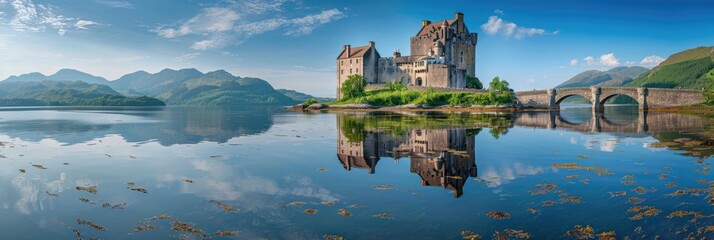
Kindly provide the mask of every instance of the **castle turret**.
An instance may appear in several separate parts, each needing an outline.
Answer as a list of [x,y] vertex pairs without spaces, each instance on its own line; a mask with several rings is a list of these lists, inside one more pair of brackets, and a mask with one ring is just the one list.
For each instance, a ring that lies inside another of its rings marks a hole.
[[463,13],[459,12],[457,12],[455,13],[455,17],[457,24],[457,32],[463,32],[464,28],[464,17]]
[[432,23],[430,22],[432,21],[427,20],[422,20],[422,27],[424,27]]

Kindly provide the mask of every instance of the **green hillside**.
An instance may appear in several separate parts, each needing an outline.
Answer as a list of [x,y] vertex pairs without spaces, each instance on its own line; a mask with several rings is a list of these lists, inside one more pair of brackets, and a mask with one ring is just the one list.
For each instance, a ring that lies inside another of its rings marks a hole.
[[134,95],[138,94],[151,96],[162,100],[171,105],[218,105],[222,106],[246,104],[279,105],[290,105],[300,102],[288,97],[277,91],[266,81],[258,78],[243,78],[235,76],[223,70],[203,73],[195,69],[183,69],[179,70],[165,69],[153,75],[142,71],[126,75],[111,83],[117,90]]
[[4,81],[0,83],[0,106],[46,106],[50,105],[55,106],[165,106],[163,102],[157,99],[148,97],[126,97],[122,95],[105,85],[97,84],[90,84],[78,81]]
[[311,95],[300,92],[294,90],[284,89],[277,89],[275,90],[286,96],[296,101],[300,102],[304,102],[309,99],[315,99],[319,102],[332,102],[337,100],[334,98],[327,98],[315,97]]
[[585,87],[595,86],[606,87],[619,87],[624,86],[632,82],[637,77],[649,71],[647,68],[637,66],[627,67],[621,67],[613,68],[607,71],[591,70],[583,72],[560,84],[555,88]]
[[651,70],[648,74],[639,77],[627,86],[636,86],[666,88],[677,88],[700,89],[712,85],[714,80],[714,47],[700,47],[692,49],[686,50],[672,55],[656,67]]

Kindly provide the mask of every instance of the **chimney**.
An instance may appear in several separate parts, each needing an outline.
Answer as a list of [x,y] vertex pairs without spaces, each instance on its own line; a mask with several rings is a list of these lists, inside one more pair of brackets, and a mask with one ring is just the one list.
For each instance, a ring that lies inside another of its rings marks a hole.
[[422,27],[424,27],[430,24],[432,22],[428,20],[422,20]]
[[351,46],[349,45],[344,45],[344,50],[346,53],[348,59],[350,56]]
[[370,41],[369,40],[368,45],[370,48],[374,48],[375,46],[375,42],[374,41]]
[[463,13],[459,12],[456,12],[455,14],[455,18],[458,20],[463,21],[463,15],[464,17]]

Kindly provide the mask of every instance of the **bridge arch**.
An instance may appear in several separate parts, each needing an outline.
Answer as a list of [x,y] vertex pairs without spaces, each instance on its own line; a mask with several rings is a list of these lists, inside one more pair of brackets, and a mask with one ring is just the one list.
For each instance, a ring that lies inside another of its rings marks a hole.
[[560,93],[556,99],[555,104],[559,106],[563,100],[564,100],[568,98],[576,96],[581,97],[588,100],[591,104],[592,103],[592,99],[588,96],[577,93],[573,93],[561,96],[560,97]]

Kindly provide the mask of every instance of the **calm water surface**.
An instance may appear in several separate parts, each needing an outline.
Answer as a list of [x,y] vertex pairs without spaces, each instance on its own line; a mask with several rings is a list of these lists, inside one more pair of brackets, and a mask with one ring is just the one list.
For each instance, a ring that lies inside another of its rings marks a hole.
[[[605,114],[593,114],[589,108],[563,108],[560,113],[480,114],[428,114],[424,113],[384,114],[302,114],[275,109],[167,108],[112,108],[0,109],[0,205],[0,231],[4,239],[164,239],[168,238],[319,239],[326,235],[357,239],[462,239],[461,231],[470,231],[487,239],[521,229],[535,239],[561,239],[577,225],[593,227],[593,234],[614,231],[618,239],[714,237],[713,179],[710,170],[714,136],[708,117],[662,113],[641,113],[631,106],[607,107]],[[496,210],[508,215],[503,219],[493,219],[487,214]],[[240,236],[218,236],[217,231],[233,231]],[[96,186],[96,193],[76,189]],[[149,229],[136,232],[138,225]],[[158,219],[163,213],[170,219]]]

